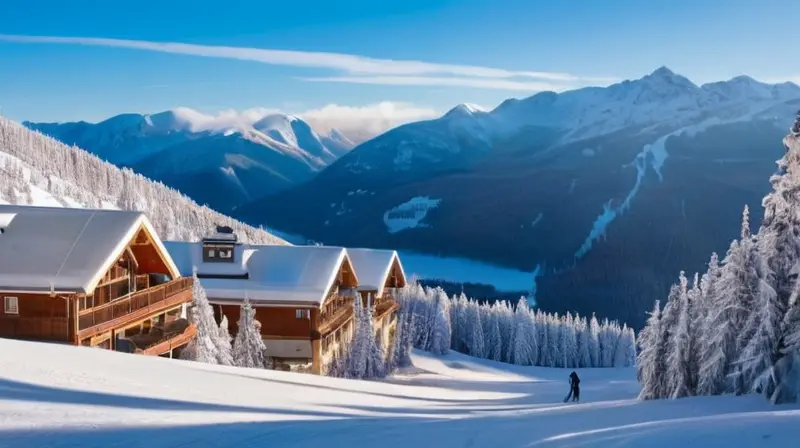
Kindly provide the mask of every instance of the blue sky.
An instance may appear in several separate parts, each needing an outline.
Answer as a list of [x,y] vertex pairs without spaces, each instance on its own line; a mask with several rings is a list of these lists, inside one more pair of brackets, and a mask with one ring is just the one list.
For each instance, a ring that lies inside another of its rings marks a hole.
[[[0,22],[0,102],[3,114],[17,120],[51,121],[98,120],[123,112],[155,112],[185,105],[210,114],[225,109],[267,108],[299,113],[335,104],[371,115],[373,105],[382,101],[387,120],[425,117],[466,101],[493,108],[505,98],[529,96],[539,89],[564,89],[611,82],[607,79],[639,78],[663,64],[699,83],[746,74],[765,80],[800,80],[800,58],[791,55],[798,38],[791,0],[773,0],[761,3],[749,0],[499,0],[245,1],[9,0],[3,0]],[[171,48],[172,53],[148,50],[165,41],[199,46]],[[113,41],[64,41],[57,38],[113,39]],[[236,48],[292,51],[283,53],[243,50]]]

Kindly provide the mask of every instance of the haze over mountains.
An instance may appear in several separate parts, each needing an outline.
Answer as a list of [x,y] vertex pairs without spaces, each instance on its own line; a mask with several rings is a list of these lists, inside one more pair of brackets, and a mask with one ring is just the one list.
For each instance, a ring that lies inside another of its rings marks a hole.
[[655,298],[662,298],[681,268],[701,269],[711,251],[723,252],[738,232],[740,213],[746,203],[757,213],[782,150],[780,142],[800,104],[800,87],[790,83],[769,85],[744,76],[700,86],[664,67],[644,77],[603,88],[587,88],[561,93],[543,92],[524,99],[509,99],[490,112],[468,104],[459,105],[437,119],[401,125],[355,147],[336,132],[321,136],[296,117],[272,116],[244,128],[204,130],[186,109],[154,115],[124,115],[96,124],[26,124],[63,141],[76,144],[115,163],[128,166],[248,222],[265,225],[329,244],[387,247],[478,259],[537,273],[537,303],[549,311],[575,311],[621,319],[638,327]]

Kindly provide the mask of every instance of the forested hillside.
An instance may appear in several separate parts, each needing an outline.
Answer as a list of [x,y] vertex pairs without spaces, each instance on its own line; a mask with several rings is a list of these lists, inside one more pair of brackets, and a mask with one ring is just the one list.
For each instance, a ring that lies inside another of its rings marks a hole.
[[260,244],[288,244],[264,230],[244,224],[198,204],[177,191],[139,175],[128,169],[120,169],[77,147],[71,147],[0,116],[0,203],[39,205],[136,210],[145,212],[151,221],[162,239],[179,240],[196,240],[213,229],[215,225],[227,225],[232,227],[243,240]]

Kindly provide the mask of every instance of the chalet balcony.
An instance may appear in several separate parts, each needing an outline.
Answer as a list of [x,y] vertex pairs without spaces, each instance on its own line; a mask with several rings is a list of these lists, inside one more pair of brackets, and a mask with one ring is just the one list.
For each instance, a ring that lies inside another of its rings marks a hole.
[[353,297],[341,296],[337,295],[328,299],[325,305],[320,312],[320,319],[317,331],[323,335],[335,330],[349,319],[352,314],[353,308]]
[[380,319],[387,314],[395,310],[399,309],[399,304],[393,298],[389,296],[385,296],[377,300],[375,304],[375,312],[374,314],[376,319]]
[[180,278],[151,288],[131,293],[107,303],[79,311],[78,321],[79,329],[78,338],[82,339],[146,318],[150,315],[187,302],[191,298],[192,278]]
[[[351,318],[353,309],[353,297],[341,296],[337,296],[329,298],[320,313],[320,319],[318,329],[320,335],[324,336],[337,329]],[[374,304],[374,315],[376,319],[380,319],[388,313],[399,308],[399,304],[390,296],[386,296],[376,300]]]
[[155,356],[162,355],[187,344],[196,334],[196,326],[183,319],[171,323],[159,331],[153,331],[149,334],[131,338],[136,347],[134,353]]

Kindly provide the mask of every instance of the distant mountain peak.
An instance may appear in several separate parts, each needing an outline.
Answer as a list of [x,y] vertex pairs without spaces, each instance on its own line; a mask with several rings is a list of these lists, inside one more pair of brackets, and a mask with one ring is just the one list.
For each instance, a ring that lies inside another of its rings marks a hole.
[[649,76],[653,77],[666,78],[671,78],[676,76],[680,76],[666,66],[661,66],[653,71]]
[[470,116],[481,113],[485,113],[487,111],[479,106],[474,104],[468,103],[461,103],[454,107],[444,115],[447,116]]

